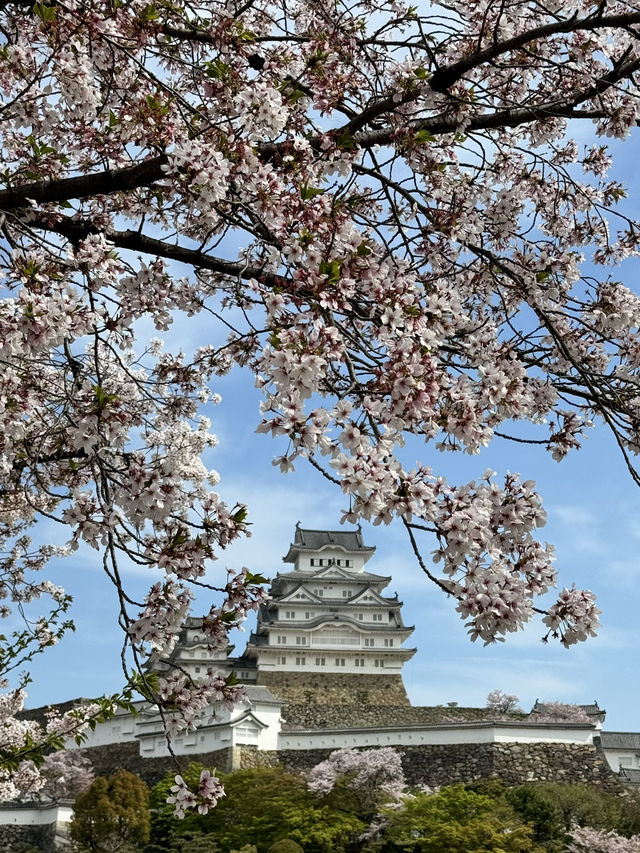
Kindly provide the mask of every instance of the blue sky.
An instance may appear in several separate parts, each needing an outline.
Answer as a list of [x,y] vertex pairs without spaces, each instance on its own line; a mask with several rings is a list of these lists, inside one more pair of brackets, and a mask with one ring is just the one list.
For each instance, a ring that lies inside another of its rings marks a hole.
[[[365,541],[378,549],[369,566],[378,573],[393,575],[388,592],[397,591],[404,603],[404,619],[416,629],[407,644],[419,650],[405,670],[405,683],[414,704],[438,704],[455,701],[462,705],[482,705],[488,692],[496,687],[518,695],[525,710],[537,699],[587,703],[596,699],[607,711],[607,729],[640,731],[640,690],[636,652],[640,639],[638,604],[640,597],[640,498],[608,433],[601,425],[590,432],[583,449],[559,464],[539,449],[499,441],[475,457],[421,451],[410,445],[407,451],[457,483],[482,475],[488,466],[501,474],[510,469],[537,481],[549,517],[541,536],[555,545],[561,584],[594,589],[603,612],[600,636],[567,651],[556,643],[541,644],[542,626],[537,620],[525,631],[489,648],[469,642],[464,626],[450,602],[419,573],[401,526],[364,527]],[[259,399],[249,375],[234,371],[213,388],[224,396],[221,406],[207,411],[220,442],[206,461],[221,474],[220,492],[230,502],[243,501],[249,505],[252,537],[231,547],[217,566],[237,568],[243,564],[268,576],[286,567],[281,563],[298,520],[308,528],[336,528],[346,503],[344,496],[304,464],[285,477],[270,462],[286,448],[268,437],[255,434]],[[78,630],[34,662],[28,702],[30,706],[119,690],[121,683],[118,654],[121,643],[115,596],[101,570],[98,555],[87,548],[56,565],[54,579],[74,595],[73,617]],[[628,213],[637,214],[633,201],[640,189],[632,144],[616,145],[616,177],[623,179],[629,188]],[[177,321],[166,340],[170,350],[181,344],[190,350],[196,337],[205,341],[211,335],[206,317]],[[156,579],[145,570],[129,570],[128,583],[139,596]],[[616,274],[631,288],[637,287],[639,263],[627,262]],[[248,635],[237,634],[236,649],[240,651]]]

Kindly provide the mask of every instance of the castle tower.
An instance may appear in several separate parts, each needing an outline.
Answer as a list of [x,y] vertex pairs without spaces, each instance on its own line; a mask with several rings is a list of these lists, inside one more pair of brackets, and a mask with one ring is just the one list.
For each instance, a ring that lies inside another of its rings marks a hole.
[[251,636],[243,657],[256,660],[258,683],[269,687],[276,696],[294,703],[342,704],[347,703],[398,705],[409,703],[401,677],[403,665],[416,651],[401,646],[414,629],[404,625],[401,613],[402,601],[382,594],[392,578],[365,571],[365,565],[376,549],[363,544],[361,529],[349,531],[304,530],[298,523],[293,541],[283,561],[293,565],[293,571],[277,574],[271,585],[271,599],[260,608],[256,630]]

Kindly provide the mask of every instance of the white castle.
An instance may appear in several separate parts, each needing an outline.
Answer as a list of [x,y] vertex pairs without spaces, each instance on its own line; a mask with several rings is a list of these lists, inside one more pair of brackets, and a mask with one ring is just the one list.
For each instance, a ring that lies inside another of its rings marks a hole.
[[[597,738],[611,768],[629,782],[640,781],[640,734],[601,732],[604,713],[596,704],[585,707],[591,723],[536,722],[517,718],[491,719],[478,708],[475,718],[456,717],[447,707],[434,721],[433,708],[411,707],[402,682],[402,668],[417,650],[403,646],[414,629],[404,625],[399,598],[382,594],[392,578],[372,573],[365,568],[376,549],[363,543],[361,530],[333,531],[303,529],[297,524],[293,542],[282,560],[293,568],[274,577],[268,601],[260,607],[256,626],[241,657],[232,657],[233,646],[216,656],[208,649],[200,619],[187,620],[180,641],[168,659],[154,662],[153,668],[165,673],[177,666],[195,678],[209,671],[234,672],[247,691],[247,700],[230,710],[219,703],[210,707],[197,730],[174,737],[172,745],[176,755],[202,757],[222,750],[234,756],[243,749],[271,752],[366,746],[401,746],[483,744],[555,744],[591,746]],[[141,758],[161,758],[169,755],[161,719],[153,707],[141,702],[136,715],[123,710],[88,734],[85,748],[137,742]],[[230,766],[241,766],[233,758]],[[320,714],[308,714],[315,708]]]

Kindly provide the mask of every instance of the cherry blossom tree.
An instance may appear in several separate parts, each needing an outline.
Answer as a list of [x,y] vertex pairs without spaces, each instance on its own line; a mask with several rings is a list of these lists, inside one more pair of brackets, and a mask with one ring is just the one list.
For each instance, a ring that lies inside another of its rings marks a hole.
[[[426,463],[405,466],[402,448],[407,440],[433,451],[478,453],[493,440],[529,442],[562,461],[597,420],[611,430],[634,481],[639,441],[640,300],[611,275],[611,266],[638,253],[638,225],[617,208],[625,188],[609,176],[608,140],[630,137],[637,123],[640,10],[623,0],[479,0],[415,7],[382,0],[351,0],[340,4],[315,0],[203,0],[194,6],[182,0],[0,0],[2,306],[0,310],[0,536],[0,594],[24,619],[24,655],[34,654],[58,638],[64,593],[40,578],[49,560],[85,544],[95,549],[117,597],[124,639],[123,668],[128,681],[150,654],[168,656],[198,587],[217,594],[203,625],[214,650],[263,598],[262,578],[238,567],[224,578],[207,571],[229,543],[247,534],[247,508],[223,503],[215,489],[219,477],[201,459],[216,442],[200,406],[217,402],[217,379],[237,365],[252,371],[265,400],[258,429],[285,443],[275,462],[284,472],[305,460],[349,497],[345,520],[404,524],[423,573],[453,600],[472,637],[489,644],[522,627],[537,611],[549,637],[569,646],[596,634],[599,613],[592,593],[567,584],[550,605],[536,602],[556,584],[552,547],[537,538],[546,516],[532,480],[489,472],[457,485]],[[240,688],[215,676],[197,683],[179,671],[156,683],[134,676],[142,695],[169,710],[172,730],[194,725],[194,711],[213,699],[237,700]],[[146,317],[163,334],[177,313],[206,320],[206,338],[193,355],[164,350],[159,339],[136,341],[136,322]],[[124,587],[122,567],[132,562],[159,575],[143,602]],[[41,542],[37,525],[60,524],[62,546]],[[581,146],[570,137],[579,122],[593,130],[594,141]],[[28,605],[49,598],[52,617],[30,618]],[[436,569],[424,554],[435,547]]]
[[40,770],[41,774],[45,781],[43,792],[44,796],[53,799],[67,798],[72,799],[87,788],[93,781],[95,777],[92,766],[91,761],[77,750],[61,750],[47,755]]
[[553,701],[552,702],[536,703],[536,706],[529,716],[530,721],[547,722],[564,722],[591,723],[592,721],[582,707],[576,704],[569,704]]
[[640,836],[625,837],[618,834],[614,831],[599,830],[588,827],[575,827],[570,834],[570,841],[566,848],[567,853],[640,853]]
[[377,749],[360,750],[345,748],[332,752],[328,758],[314,767],[309,774],[307,784],[309,790],[320,795],[327,795],[336,788],[340,788],[342,797],[346,789],[355,797],[358,812],[365,815],[370,821],[380,806],[400,802],[405,791],[405,780],[399,753],[390,746]]
[[511,712],[521,712],[518,696],[511,694],[507,694],[502,691],[495,689],[488,694],[486,700],[486,708],[494,712],[501,714],[505,714]]

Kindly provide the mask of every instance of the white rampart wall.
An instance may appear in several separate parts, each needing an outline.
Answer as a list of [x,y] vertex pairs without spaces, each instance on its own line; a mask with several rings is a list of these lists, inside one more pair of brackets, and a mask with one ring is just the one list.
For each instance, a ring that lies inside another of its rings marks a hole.
[[387,727],[359,729],[281,732],[278,742],[278,749],[285,750],[327,749],[363,746],[401,746],[428,744],[437,745],[473,743],[559,743],[589,745],[593,742],[594,729],[590,726],[584,728],[517,726],[496,726],[489,724],[485,726],[469,726],[459,725],[448,727],[413,726],[393,728]]
[[12,825],[16,826],[62,824],[68,824],[72,816],[72,808],[70,804],[57,803],[25,805],[13,803],[0,803],[0,825]]

